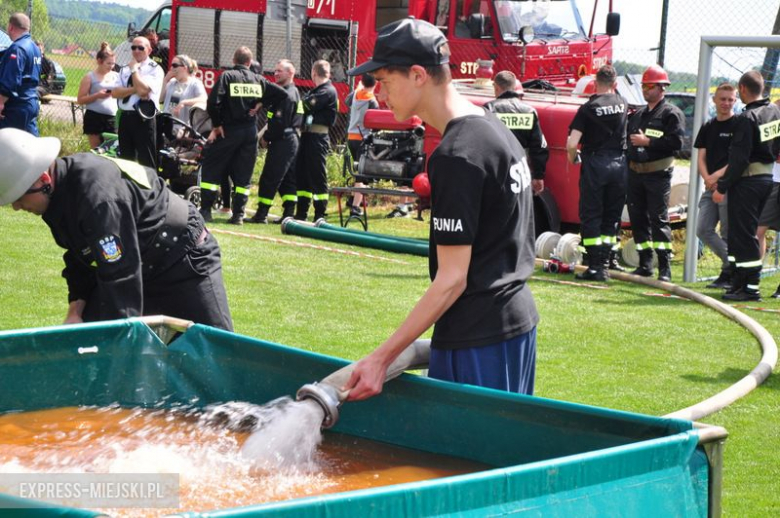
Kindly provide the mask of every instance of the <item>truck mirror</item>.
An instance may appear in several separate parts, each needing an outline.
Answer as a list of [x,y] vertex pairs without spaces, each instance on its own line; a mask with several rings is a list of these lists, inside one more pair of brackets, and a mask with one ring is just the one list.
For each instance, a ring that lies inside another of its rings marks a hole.
[[615,36],[619,34],[620,28],[620,13],[612,12],[607,14],[606,30],[607,34],[611,36]]
[[128,25],[127,32],[127,37],[129,38],[135,35],[136,31],[135,23],[131,21]]
[[534,39],[535,35],[533,27],[529,25],[530,26],[524,26],[520,28],[519,34],[519,38],[523,44],[527,44],[531,43]]

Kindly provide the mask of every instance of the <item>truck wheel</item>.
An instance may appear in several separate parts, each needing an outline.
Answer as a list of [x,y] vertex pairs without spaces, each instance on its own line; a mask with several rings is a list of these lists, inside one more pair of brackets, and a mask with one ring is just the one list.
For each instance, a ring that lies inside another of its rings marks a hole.
[[200,186],[192,186],[187,189],[184,196],[185,199],[190,202],[194,205],[199,208],[200,206]]
[[537,237],[543,233],[549,231],[556,232],[560,232],[560,216],[557,204],[551,193],[545,189],[539,196],[533,196],[535,225],[535,236]]

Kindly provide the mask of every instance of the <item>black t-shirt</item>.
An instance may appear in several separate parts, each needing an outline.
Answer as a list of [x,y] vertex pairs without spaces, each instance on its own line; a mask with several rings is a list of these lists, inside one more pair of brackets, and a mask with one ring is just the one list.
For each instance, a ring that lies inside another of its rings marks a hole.
[[626,148],[627,105],[624,99],[618,94],[597,94],[590,97],[588,101],[579,108],[570,126],[569,130],[577,130],[583,133],[581,141],[583,152],[592,152],[603,149],[622,151]]
[[435,278],[438,267],[436,245],[472,245],[472,254],[465,291],[437,322],[434,329],[432,347],[440,349],[459,349],[489,345],[513,338],[532,329],[539,321],[533,297],[526,283],[534,269],[534,228],[531,174],[524,151],[512,133],[494,114],[486,112],[485,116],[472,115],[454,119],[448,124],[440,144],[431,156],[428,168],[432,192],[432,211],[429,266],[431,278]]
[[714,117],[702,125],[694,143],[694,148],[706,149],[706,163],[708,171],[711,174],[728,164],[729,154],[729,149],[737,120],[737,118],[733,116],[723,122]]

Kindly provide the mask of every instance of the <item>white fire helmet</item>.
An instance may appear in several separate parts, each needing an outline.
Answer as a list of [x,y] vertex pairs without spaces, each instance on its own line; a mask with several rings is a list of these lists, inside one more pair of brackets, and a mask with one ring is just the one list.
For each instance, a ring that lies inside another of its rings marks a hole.
[[57,157],[61,146],[59,139],[52,137],[36,137],[29,133],[15,128],[2,128],[0,132],[0,183],[0,206],[12,203],[22,197],[25,193],[48,168]]

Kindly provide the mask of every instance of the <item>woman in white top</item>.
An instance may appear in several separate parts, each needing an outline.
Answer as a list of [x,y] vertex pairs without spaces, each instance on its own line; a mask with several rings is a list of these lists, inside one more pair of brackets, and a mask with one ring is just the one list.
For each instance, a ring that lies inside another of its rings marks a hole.
[[83,132],[88,138],[91,149],[99,146],[103,140],[102,132],[115,133],[115,118],[117,110],[117,101],[111,97],[111,91],[118,83],[118,74],[113,69],[115,65],[115,58],[114,53],[107,42],[102,42],[100,49],[96,55],[96,68],[85,75],[80,84],[77,97],[77,104],[86,105],[83,124]]
[[194,105],[207,102],[207,93],[201,80],[195,76],[197,69],[197,63],[186,55],[176,55],[171,62],[169,70],[164,78],[162,96],[164,100],[163,111],[171,114],[180,120],[189,123],[190,108]]

